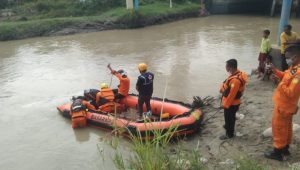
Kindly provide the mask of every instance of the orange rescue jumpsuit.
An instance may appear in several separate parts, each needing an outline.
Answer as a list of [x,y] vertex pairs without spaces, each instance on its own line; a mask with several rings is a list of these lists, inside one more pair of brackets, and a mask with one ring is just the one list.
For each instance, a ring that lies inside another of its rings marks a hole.
[[72,128],[86,127],[86,109],[90,109],[95,110],[95,107],[88,102],[84,100],[78,99],[76,100],[75,100],[71,107],[72,107],[71,110]]
[[245,85],[248,79],[247,74],[238,70],[237,71],[237,72],[232,75],[231,75],[225,80],[221,86],[220,91],[223,95],[222,98],[222,107],[226,109],[233,105],[238,105],[242,102],[241,101],[240,99],[242,94],[245,89]]
[[112,74],[113,74],[119,79],[120,83],[118,87],[118,93],[125,97],[129,95],[128,94],[130,86],[130,78],[129,80],[128,76],[124,77],[119,73],[115,71],[113,71]]
[[111,112],[113,111],[115,106],[114,99],[114,94],[112,89],[110,88],[103,88],[105,89],[101,89],[101,91],[97,93],[96,98],[96,102],[99,106],[99,109],[104,112]]
[[274,93],[273,99],[274,101],[274,109],[272,117],[272,126],[273,140],[273,144],[276,149],[281,149],[292,143],[292,119],[294,114],[296,114],[298,108],[297,105],[299,100],[300,92],[300,64],[290,68],[284,72],[278,70],[274,71],[276,76],[281,79],[281,81],[278,86]]

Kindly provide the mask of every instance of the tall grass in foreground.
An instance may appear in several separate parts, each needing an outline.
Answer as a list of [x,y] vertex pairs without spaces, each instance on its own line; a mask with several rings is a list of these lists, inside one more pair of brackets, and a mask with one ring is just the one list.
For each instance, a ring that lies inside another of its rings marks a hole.
[[[193,146],[187,150],[182,146],[180,141],[174,142],[170,139],[175,135],[177,128],[173,127],[166,132],[160,130],[156,130],[152,131],[153,135],[152,139],[147,139],[142,138],[140,133],[136,136],[130,134],[131,139],[132,143],[130,150],[133,152],[126,156],[122,155],[119,150],[118,143],[119,145],[118,138],[114,138],[114,139],[110,141],[110,145],[116,150],[112,157],[115,167],[120,170],[125,170],[129,169],[134,170],[197,170],[210,169],[210,167],[225,169],[250,170],[266,170],[273,169],[259,163],[253,159],[247,156],[245,156],[234,159],[234,164],[228,165],[220,165],[219,163],[212,160],[204,164],[200,153],[198,149],[199,146]],[[173,152],[169,150],[172,148]],[[150,133],[146,135],[150,136]]]
[[[207,162],[200,156],[199,147],[200,145],[199,140],[197,146],[188,150],[184,150],[180,143],[174,143],[176,149],[172,151],[174,152],[169,151],[170,147],[169,145],[172,139],[176,137],[178,130],[179,124],[172,126],[166,130],[162,130],[160,129],[156,130],[146,131],[146,134],[142,136],[142,135],[138,130],[136,135],[127,128],[120,128],[114,127],[115,129],[112,133],[116,135],[121,134],[127,131],[133,143],[131,146],[132,153],[128,156],[124,157],[118,149],[119,142],[117,137],[109,141],[111,146],[116,151],[113,156],[113,162],[116,168],[120,170],[128,170],[126,169],[135,170],[200,170],[210,168],[209,164],[204,165],[203,162]],[[219,164],[220,168],[230,169],[245,170],[265,170],[270,169],[265,166],[257,163],[256,161],[251,158],[247,156],[241,156],[232,163],[234,164],[229,164],[228,167],[220,165]],[[146,127],[146,123],[151,125],[151,120],[149,123],[148,119],[144,119],[145,125]],[[211,166],[215,168],[218,162],[213,162]],[[115,109],[115,122],[117,119],[116,107]]]
[[[181,145],[176,144],[176,153],[170,153],[168,145],[175,134],[177,127],[172,127],[166,131],[158,130],[154,130],[148,133],[146,134],[146,138],[142,138],[142,136],[139,132],[137,136],[130,133],[130,137],[133,143],[131,147],[132,153],[129,157],[124,158],[124,156],[119,152],[115,141],[112,147],[117,151],[113,156],[113,161],[116,167],[121,170],[129,169],[142,170],[186,170],[190,169],[195,170],[199,170],[204,169],[204,167],[200,160],[200,155],[197,148],[191,152],[183,151],[180,146]],[[150,140],[150,133],[152,134]]]

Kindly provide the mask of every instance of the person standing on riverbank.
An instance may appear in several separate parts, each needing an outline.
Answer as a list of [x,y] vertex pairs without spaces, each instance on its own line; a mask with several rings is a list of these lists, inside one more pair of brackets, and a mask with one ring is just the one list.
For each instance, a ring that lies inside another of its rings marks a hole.
[[287,48],[285,52],[285,56],[287,60],[287,63],[291,65],[289,69],[284,72],[278,71],[273,65],[272,68],[273,73],[281,80],[278,86],[274,93],[273,99],[274,101],[274,109],[272,117],[272,124],[273,144],[274,150],[265,153],[265,157],[271,159],[282,161],[285,159],[285,156],[290,156],[289,147],[292,141],[292,123],[293,115],[297,113],[298,109],[297,105],[299,101],[300,93],[300,45],[294,45]]
[[263,38],[262,38],[260,51],[258,59],[259,63],[258,70],[259,73],[258,78],[260,78],[263,74],[264,76],[265,70],[266,72],[265,68],[265,65],[266,59],[270,51],[271,47],[270,41],[268,37],[269,37],[270,33],[270,31],[268,30],[264,30],[263,33]]
[[231,59],[226,62],[226,69],[229,74],[230,74],[228,78],[222,84],[220,89],[220,93],[222,93],[222,107],[224,110],[224,115],[225,123],[224,127],[226,131],[225,135],[220,136],[220,140],[224,140],[229,139],[234,137],[234,132],[236,117],[236,113],[239,109],[239,107],[241,103],[241,98],[245,89],[245,86],[248,79],[247,75],[243,72],[238,69],[238,64],[236,59]]
[[115,98],[116,100],[121,99],[127,96],[128,96],[128,94],[130,86],[130,79],[128,77],[127,73],[123,70],[121,69],[117,71],[112,69],[110,65],[111,64],[108,64],[107,68],[111,71],[111,75],[112,74],[118,78],[119,80],[119,82],[118,89],[114,89],[113,91],[115,95]]
[[152,96],[153,90],[153,86],[154,74],[150,72],[147,72],[147,65],[144,63],[140,63],[138,66],[139,71],[141,75],[139,76],[136,84],[136,89],[139,93],[138,100],[138,111],[141,117],[143,114],[143,106],[145,102],[146,106],[147,111],[145,115],[143,116],[149,117],[153,114],[151,112],[151,108],[150,101]]
[[282,63],[282,70],[284,71],[288,69],[288,65],[286,61],[285,52],[285,48],[286,50],[287,45],[294,43],[299,39],[299,35],[295,32],[292,31],[292,26],[290,25],[286,25],[284,28],[284,32],[281,33],[280,37],[281,47]]

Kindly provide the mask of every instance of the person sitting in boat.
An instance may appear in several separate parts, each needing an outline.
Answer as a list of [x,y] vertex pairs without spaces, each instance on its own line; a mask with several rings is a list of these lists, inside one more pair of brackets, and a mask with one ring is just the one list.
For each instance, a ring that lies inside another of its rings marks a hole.
[[107,66],[111,72],[111,74],[112,74],[118,78],[119,80],[119,82],[118,89],[114,89],[113,91],[115,95],[115,98],[116,100],[121,99],[127,96],[128,96],[128,94],[130,86],[130,79],[128,77],[127,73],[123,70],[121,69],[117,71],[112,69],[109,63],[108,66]]
[[90,103],[91,104],[95,107],[97,107],[96,100],[96,96],[98,92],[100,92],[99,90],[95,89],[87,89],[89,90],[84,90],[84,96],[85,100],[89,101]]
[[153,86],[154,74],[150,72],[147,72],[147,65],[144,63],[140,63],[138,66],[138,68],[140,72],[141,75],[139,75],[136,85],[136,89],[139,93],[138,102],[138,110],[141,117],[143,113],[143,106],[145,102],[146,106],[147,111],[144,116],[149,117],[151,117],[152,114],[151,109],[150,101],[152,97],[153,90]]
[[98,107],[98,109],[104,112],[111,112],[113,111],[115,106],[114,99],[115,99],[114,94],[112,89],[110,88],[109,87],[107,83],[102,83],[100,87],[101,88],[100,92],[97,93],[96,98],[96,103]]
[[72,128],[81,128],[86,127],[86,121],[87,123],[86,115],[87,109],[95,110],[95,107],[87,101],[86,101],[84,97],[74,97],[72,98],[73,102],[71,106],[71,112]]

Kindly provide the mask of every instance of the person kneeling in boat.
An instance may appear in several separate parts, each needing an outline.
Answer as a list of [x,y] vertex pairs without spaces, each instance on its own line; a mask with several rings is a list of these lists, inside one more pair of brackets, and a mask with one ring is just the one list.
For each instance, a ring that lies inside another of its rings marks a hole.
[[84,90],[84,96],[85,100],[86,100],[96,108],[97,106],[96,101],[96,97],[97,93],[101,92],[100,91],[96,89],[87,89],[89,90]]
[[86,121],[87,123],[86,115],[87,109],[95,110],[95,107],[87,101],[83,99],[85,98],[83,97],[79,97],[75,98],[72,98],[73,102],[71,106],[71,112],[72,128],[80,128],[86,127]]
[[97,93],[96,98],[96,103],[98,107],[98,109],[104,112],[110,112],[110,113],[114,111],[115,104],[114,101],[115,97],[114,96],[113,90],[110,88],[109,88],[107,83],[102,83],[100,87],[101,88],[100,92]]
[[115,95],[115,98],[116,100],[121,99],[127,96],[128,96],[128,94],[130,86],[130,80],[127,75],[127,73],[123,70],[121,69],[117,71],[112,69],[109,63],[108,66],[107,66],[111,72],[111,74],[112,74],[118,78],[120,83],[119,82],[118,89],[114,89],[113,91]]

